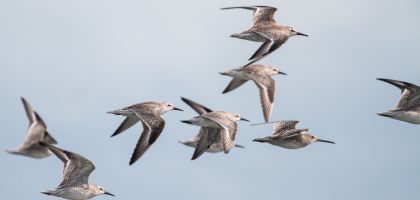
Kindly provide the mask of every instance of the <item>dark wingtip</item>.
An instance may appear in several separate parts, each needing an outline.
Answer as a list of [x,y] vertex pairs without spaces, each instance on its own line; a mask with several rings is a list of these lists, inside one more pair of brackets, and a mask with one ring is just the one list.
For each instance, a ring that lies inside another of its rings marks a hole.
[[251,141],[263,143],[264,141],[260,139],[257,138]]
[[48,143],[41,141],[39,141],[38,144],[44,147],[48,147],[50,145]]
[[186,120],[181,120],[182,123],[192,124],[190,121]]
[[133,165],[136,161],[134,160],[130,160],[129,165],[129,166]]

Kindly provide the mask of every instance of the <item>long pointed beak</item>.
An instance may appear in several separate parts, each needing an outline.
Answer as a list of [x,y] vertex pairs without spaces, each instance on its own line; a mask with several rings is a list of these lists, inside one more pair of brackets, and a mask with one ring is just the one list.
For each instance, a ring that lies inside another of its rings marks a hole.
[[331,141],[319,139],[318,138],[317,142],[321,142],[334,144],[336,143]]
[[174,106],[173,110],[184,111],[182,109],[175,107]]
[[249,120],[244,118],[240,118],[241,121],[245,121],[249,122]]
[[229,75],[225,72],[219,72],[219,74],[224,75]]
[[105,191],[104,193],[105,195],[116,196],[111,193]]
[[308,37],[308,35],[303,33],[297,32],[296,31],[296,35],[298,35]]
[[284,75],[288,75],[286,73],[279,71],[278,70],[278,74]]

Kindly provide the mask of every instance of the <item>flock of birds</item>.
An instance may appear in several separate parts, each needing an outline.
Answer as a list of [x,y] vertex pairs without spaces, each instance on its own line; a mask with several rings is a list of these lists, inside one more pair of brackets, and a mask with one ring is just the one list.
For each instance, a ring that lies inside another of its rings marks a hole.
[[[229,7],[221,9],[234,9],[238,8],[253,10],[253,26],[249,29],[240,33],[232,34],[231,37],[263,43],[251,57],[249,63],[242,67],[221,73],[221,75],[231,76],[233,78],[222,93],[227,93],[239,87],[250,79],[258,86],[265,123],[260,124],[274,123],[273,134],[266,137],[253,139],[257,142],[266,143],[289,149],[296,149],[304,147],[314,142],[335,143],[331,141],[321,139],[308,133],[308,129],[299,129],[295,126],[300,122],[294,120],[269,122],[270,115],[273,107],[275,90],[275,81],[270,77],[279,74],[287,75],[273,67],[254,63],[276,50],[291,37],[296,35],[307,36],[307,35],[296,31],[291,27],[278,24],[273,17],[277,8],[267,6]],[[90,199],[101,194],[115,196],[105,190],[101,186],[88,183],[88,177],[95,167],[91,161],[77,154],[56,147],[57,141],[49,134],[46,124],[39,115],[23,97],[22,102],[29,120],[29,126],[26,139],[21,147],[11,150],[5,150],[9,153],[36,158],[42,158],[55,154],[64,164],[64,178],[57,188],[42,193],[67,199],[80,200]],[[201,127],[199,133],[193,138],[179,142],[187,146],[195,148],[192,159],[196,159],[206,152],[214,153],[219,152],[227,153],[234,147],[243,148],[243,146],[235,144],[238,127],[236,121],[242,120],[247,121],[238,114],[224,111],[215,111],[186,98],[180,99],[197,112],[198,116],[181,122]],[[183,111],[169,103],[152,101],[137,104],[108,112],[112,114],[126,116],[124,120],[111,137],[118,135],[140,121],[143,126],[143,131],[135,148],[129,163],[130,165],[136,162],[158,138],[163,131],[166,122],[160,116],[171,110]],[[395,109],[379,113],[379,115],[415,124],[420,124],[420,87],[407,82],[381,78],[380,80],[393,85],[401,89],[401,97]]]

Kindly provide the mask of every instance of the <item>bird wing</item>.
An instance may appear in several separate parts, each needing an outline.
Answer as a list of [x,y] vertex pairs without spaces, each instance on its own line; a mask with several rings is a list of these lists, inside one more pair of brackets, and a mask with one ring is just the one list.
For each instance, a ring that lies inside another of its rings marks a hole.
[[64,173],[63,179],[58,188],[63,188],[65,187],[79,185],[88,183],[88,178],[92,171],[94,171],[95,167],[91,161],[77,154],[67,151],[61,149],[50,144],[44,142],[40,142],[40,145],[47,148],[57,156],[64,164],[64,170],[63,175]]
[[302,134],[302,132],[310,130],[308,129],[292,129],[290,130],[285,130],[283,134],[277,135],[272,136],[275,137],[282,139],[285,139],[297,136],[301,134]]
[[226,127],[227,128],[222,129],[220,133],[220,137],[222,141],[224,149],[224,152],[227,153],[235,146],[236,135],[237,131],[237,126],[236,122],[229,120],[229,122]]
[[243,80],[235,78],[233,78],[229,83],[227,87],[226,87],[222,93],[223,93],[223,94],[231,91],[239,87],[246,82],[247,82],[247,80]]
[[305,128],[303,129],[295,129],[285,130],[283,134],[279,135],[275,135],[275,137],[279,137],[283,139],[284,139],[296,136],[301,134],[306,131],[308,131],[310,130]]
[[51,135],[47,130],[46,132],[45,130],[44,135],[43,141],[50,144],[57,144],[57,142]]
[[233,148],[235,146],[235,142],[237,130],[237,123],[225,117],[223,117],[217,113],[214,113],[214,115],[211,115],[201,116],[212,121],[219,125],[220,129],[220,138],[223,145],[224,151],[226,153],[228,153],[232,147]]
[[35,117],[34,111],[31,105],[22,97],[21,96],[21,100],[25,110],[27,116],[29,121],[29,124],[31,124],[36,120]]
[[192,160],[194,160],[199,157],[210,148],[210,147],[213,143],[217,142],[218,136],[220,133],[220,129],[211,127],[202,127],[198,135],[200,136],[200,139],[195,149],[194,153],[192,157]]
[[397,110],[408,110],[415,109],[420,107],[420,88],[417,86],[411,83],[390,79],[379,78],[377,79],[383,81],[398,87],[401,91],[401,95],[400,99],[397,104],[396,107]]
[[264,118],[267,123],[270,117],[273,105],[275,93],[275,82],[270,76],[264,75],[252,75],[249,77],[251,77],[259,89],[261,103],[264,115]]
[[143,131],[141,135],[135,148],[129,163],[131,165],[139,159],[154,142],[155,142],[162,132],[164,128],[165,124],[165,122],[160,116],[153,113],[143,113],[136,111],[133,112],[135,113],[142,123],[143,127]]
[[260,23],[268,23],[266,22],[274,23],[276,22],[274,18],[274,15],[277,10],[278,9],[273,7],[267,6],[240,6],[236,7],[229,7],[221,8],[222,10],[233,9],[238,9],[236,8],[252,10],[254,11],[253,17],[253,21],[254,25]]
[[251,61],[247,66],[261,59],[274,51],[280,47],[288,39],[287,36],[279,35],[272,35],[269,33],[265,33],[257,31],[252,31],[260,36],[266,38],[266,40],[257,50],[249,59]]
[[126,117],[126,118],[115,131],[111,136],[112,137],[117,135],[128,129],[138,122],[139,122],[139,119],[137,117],[131,116],[130,117]]
[[[35,112],[34,113],[33,111],[34,115],[33,123],[31,123],[28,129],[24,144],[22,146],[23,149],[26,149],[31,147],[34,145],[38,145],[38,142],[43,140],[46,137],[47,129],[46,125],[40,116]],[[52,138],[48,133],[48,136],[50,136],[50,140]]]
[[212,112],[212,110],[204,106],[193,101],[183,97],[181,97],[181,100],[185,102],[188,105],[200,115],[207,113]]
[[274,122],[273,131],[273,135],[274,135],[282,134],[283,136],[284,131],[289,130],[291,130],[296,129],[296,125],[300,122],[299,121],[293,120],[286,120],[282,121],[278,121]]

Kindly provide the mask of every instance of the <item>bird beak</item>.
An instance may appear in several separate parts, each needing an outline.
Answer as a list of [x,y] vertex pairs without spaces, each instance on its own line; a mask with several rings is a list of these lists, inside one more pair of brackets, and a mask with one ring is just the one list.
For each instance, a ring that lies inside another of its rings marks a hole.
[[173,110],[184,111],[182,109],[175,107],[174,106]]
[[328,143],[335,144],[335,142],[329,141],[327,140],[317,139],[317,142],[321,142]]
[[229,75],[225,72],[219,72],[219,74],[224,75]]
[[249,120],[244,118],[240,118],[241,121],[245,121],[249,122]]
[[284,75],[288,75],[286,73],[279,71],[278,70],[278,74]]
[[303,33],[297,32],[296,31],[296,35],[298,35],[307,37],[309,36]]
[[108,192],[104,192],[105,195],[116,196],[114,195],[113,194]]

